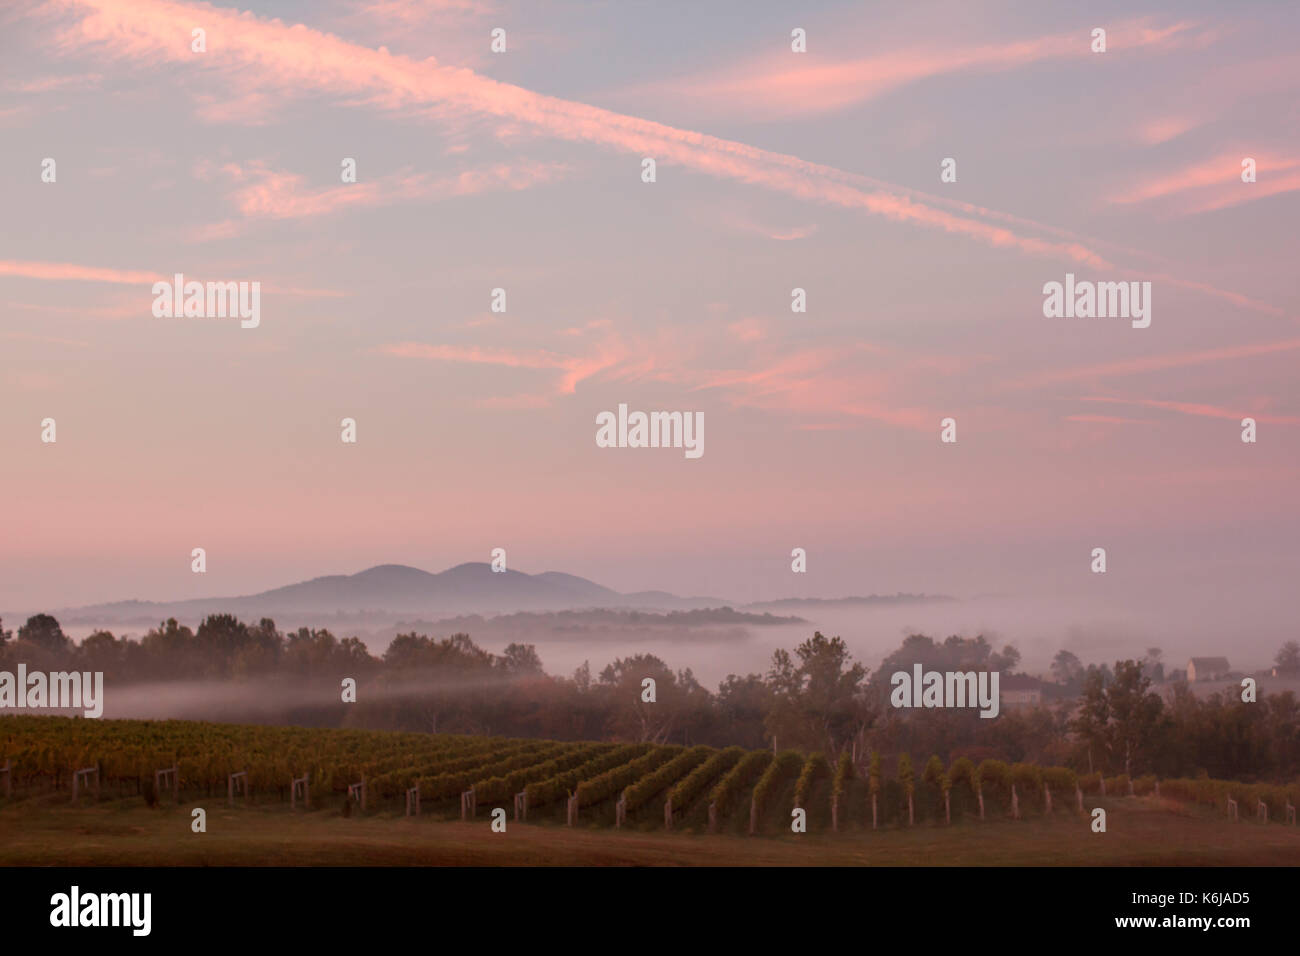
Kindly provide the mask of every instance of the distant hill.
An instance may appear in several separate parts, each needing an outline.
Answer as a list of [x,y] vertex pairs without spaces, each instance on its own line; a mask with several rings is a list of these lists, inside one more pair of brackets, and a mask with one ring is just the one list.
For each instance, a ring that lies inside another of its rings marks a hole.
[[169,617],[192,621],[210,613],[230,613],[245,619],[269,617],[306,624],[346,617],[379,618],[416,615],[445,617],[470,614],[498,614],[522,611],[552,611],[588,608],[613,608],[659,610],[689,610],[723,606],[726,600],[700,597],[682,598],[665,592],[649,591],[624,594],[577,576],[559,572],[529,574],[513,570],[494,573],[488,563],[465,563],[435,574],[404,565],[381,565],[350,575],[329,575],[251,595],[154,602],[133,600],[78,607],[55,612],[64,625],[124,625],[151,626]]
[[[464,563],[437,573],[397,564],[379,565],[351,575],[328,575],[250,595],[155,602],[133,600],[62,609],[53,612],[66,627],[151,627],[170,617],[192,624],[211,613],[231,613],[247,621],[269,616],[285,626],[385,626],[401,619],[447,620],[458,616],[601,609],[687,612],[728,607],[753,614],[850,605],[878,605],[952,599],[915,595],[852,597],[832,600],[793,598],[741,605],[716,597],[682,597],[663,591],[619,592],[578,576],[554,571],[530,574],[514,570],[494,573],[488,563]],[[678,627],[699,626],[707,622],[687,616],[671,622]],[[760,623],[737,614],[727,625]],[[715,616],[707,624],[725,623]],[[4,615],[22,620],[23,615]]]

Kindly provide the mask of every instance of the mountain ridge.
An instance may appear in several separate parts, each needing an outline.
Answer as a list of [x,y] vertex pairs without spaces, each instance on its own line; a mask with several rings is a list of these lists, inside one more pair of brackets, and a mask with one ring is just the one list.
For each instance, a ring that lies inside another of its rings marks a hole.
[[[591,609],[696,610],[725,607],[792,607],[827,603],[825,599],[790,598],[746,604],[709,596],[682,597],[659,589],[623,593],[576,575],[551,570],[532,574],[515,570],[493,571],[487,562],[465,562],[435,573],[403,564],[379,564],[352,574],[323,575],[252,594],[167,601],[124,600],[64,608],[55,612],[59,619],[74,624],[150,622],[150,626],[169,617],[191,619],[213,613],[231,613],[243,618],[265,617],[322,620],[352,615],[377,616],[504,614],[527,611],[553,611]],[[846,598],[837,600],[868,603],[952,599],[919,595],[900,595],[884,598]]]

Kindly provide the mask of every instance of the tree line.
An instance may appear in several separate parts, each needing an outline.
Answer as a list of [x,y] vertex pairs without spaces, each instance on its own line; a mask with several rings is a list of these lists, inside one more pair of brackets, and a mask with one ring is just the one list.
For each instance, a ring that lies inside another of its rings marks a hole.
[[[250,625],[229,614],[210,614],[194,630],[170,618],[137,640],[98,630],[76,645],[49,614],[39,614],[11,633],[0,624],[0,670],[12,671],[20,660],[30,669],[104,671],[110,710],[112,686],[167,680],[263,681],[269,690],[319,686],[325,704],[287,707],[277,720],[307,725],[486,734],[566,740],[621,740],[824,752],[833,762],[841,753],[935,753],[947,764],[962,757],[1065,766],[1082,773],[1177,776],[1284,781],[1300,776],[1300,710],[1294,693],[1267,694],[1248,704],[1234,691],[1198,698],[1184,681],[1175,681],[1164,695],[1152,689],[1163,675],[1157,648],[1141,659],[1085,665],[1069,652],[1058,653],[1041,705],[1004,710],[992,721],[963,708],[895,709],[889,703],[890,676],[919,664],[926,670],[1016,674],[1020,653],[1010,644],[997,651],[983,638],[909,636],[873,670],[853,659],[843,639],[817,633],[791,650],[775,650],[767,672],[728,676],[711,692],[687,669],[674,670],[652,653],[618,658],[595,674],[586,662],[568,677],[546,674],[534,645],[514,643],[498,654],[482,649],[464,632],[443,638],[400,633],[378,657],[355,637],[339,639],[325,628],[281,632],[269,618]],[[1289,641],[1277,655],[1280,670],[1300,664],[1300,647]],[[359,685],[356,703],[342,704],[337,689],[348,676]]]

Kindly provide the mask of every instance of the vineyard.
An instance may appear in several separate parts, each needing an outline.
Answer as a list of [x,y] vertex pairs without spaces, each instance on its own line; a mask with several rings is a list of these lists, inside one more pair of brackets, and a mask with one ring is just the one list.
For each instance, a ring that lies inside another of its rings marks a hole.
[[877,753],[859,765],[846,753],[831,761],[825,755],[647,744],[570,743],[542,740],[165,721],[118,721],[21,715],[0,717],[0,800],[11,806],[117,801],[152,806],[215,800],[235,806],[376,817],[410,815],[440,819],[473,818],[500,807],[515,822],[741,834],[790,832],[793,809],[805,811],[807,832],[837,832],[1087,814],[1099,797],[1153,797],[1211,808],[1227,817],[1294,826],[1300,787],[1195,779],[1078,775],[1066,768],[958,759],[947,765],[931,756],[918,776],[906,753],[886,763]]

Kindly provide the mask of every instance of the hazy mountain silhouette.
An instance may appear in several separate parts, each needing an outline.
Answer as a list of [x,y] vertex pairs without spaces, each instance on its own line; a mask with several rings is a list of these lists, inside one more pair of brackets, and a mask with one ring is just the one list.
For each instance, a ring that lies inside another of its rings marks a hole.
[[[62,609],[55,614],[65,624],[86,626],[115,625],[152,626],[169,617],[192,622],[212,613],[230,613],[249,621],[269,616],[284,626],[312,625],[345,619],[370,622],[414,616],[446,618],[461,615],[590,609],[689,610],[729,606],[787,611],[820,603],[817,599],[790,599],[746,605],[715,597],[683,597],[656,590],[622,593],[577,576],[553,571],[531,574],[510,570],[494,573],[488,563],[464,563],[437,573],[397,564],[379,565],[352,575],[328,575],[250,595],[153,602],[133,600]],[[900,595],[892,597],[850,598],[842,600],[864,603],[935,600],[926,596]]]
[[328,575],[251,595],[192,599],[166,602],[124,601],[65,609],[57,615],[68,623],[154,623],[171,616],[186,620],[212,613],[231,613],[249,620],[264,616],[304,622],[330,616],[367,614],[426,614],[449,615],[599,608],[686,609],[717,607],[729,602],[707,597],[682,598],[659,590],[624,594],[577,576],[559,572],[529,574],[513,570],[494,573],[488,563],[465,563],[435,574],[404,565],[381,565],[350,575]]

